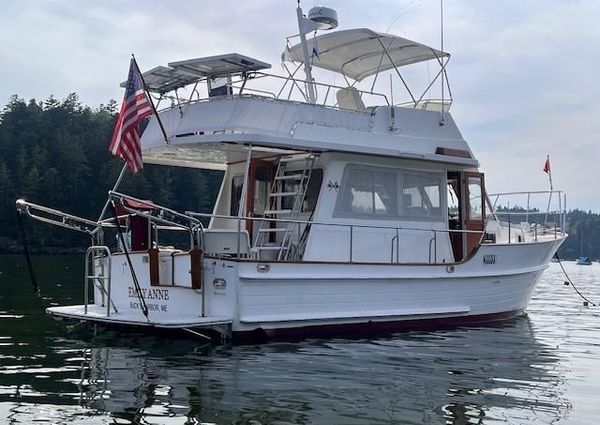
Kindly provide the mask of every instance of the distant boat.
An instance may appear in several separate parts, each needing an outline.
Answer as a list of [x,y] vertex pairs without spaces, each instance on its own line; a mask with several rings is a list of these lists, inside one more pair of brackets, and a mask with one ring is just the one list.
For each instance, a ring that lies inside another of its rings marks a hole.
[[585,256],[581,256],[577,259],[576,264],[579,265],[591,265],[592,263],[591,259],[589,257]]

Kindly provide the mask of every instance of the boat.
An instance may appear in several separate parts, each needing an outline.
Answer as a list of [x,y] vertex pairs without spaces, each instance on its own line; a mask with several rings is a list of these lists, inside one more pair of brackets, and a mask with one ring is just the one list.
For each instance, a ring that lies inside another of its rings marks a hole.
[[576,264],[579,265],[592,265],[592,262],[590,258],[586,256],[581,256],[576,260]]
[[[21,215],[88,234],[92,242],[86,253],[82,303],[49,307],[46,312],[55,317],[111,326],[186,331],[199,336],[218,335],[225,339],[338,334],[483,323],[507,319],[523,314],[536,284],[565,237],[566,194],[557,190],[489,194],[477,160],[450,113],[452,101],[447,67],[449,53],[408,39],[363,28],[337,29],[337,13],[319,6],[305,15],[299,4],[296,10],[299,34],[288,38],[282,57],[282,75],[270,72],[270,63],[237,53],[176,61],[142,73],[147,90],[160,99],[157,113],[151,117],[140,139],[144,164],[223,171],[222,184],[212,213],[180,211],[118,191],[125,166],[98,220],[86,219],[19,198],[16,206]],[[409,85],[404,72],[426,62],[440,68],[422,93]],[[527,207],[527,218],[496,207],[517,195]],[[557,200],[559,208],[540,210],[528,207],[534,196]],[[338,84],[312,77],[318,72],[334,76]],[[428,93],[439,87],[442,98],[432,98]],[[176,94],[191,87],[191,95],[185,99]],[[393,102],[401,90],[408,101]],[[161,109],[161,100],[172,104]]]
[[578,265],[591,265],[593,261],[589,257],[582,255],[583,247],[583,223],[580,223],[579,228],[579,256],[576,261],[577,266]]

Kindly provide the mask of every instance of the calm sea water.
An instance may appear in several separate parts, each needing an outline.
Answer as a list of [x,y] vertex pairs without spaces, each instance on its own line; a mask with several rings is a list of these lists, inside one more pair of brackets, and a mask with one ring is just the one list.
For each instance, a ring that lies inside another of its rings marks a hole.
[[[22,257],[12,256],[0,257],[0,423],[103,424],[444,424],[543,423],[597,424],[600,416],[600,308],[584,307],[571,288],[565,285],[558,263],[550,265],[535,293],[527,315],[501,325],[429,332],[409,332],[371,340],[314,339],[296,343],[274,343],[252,346],[210,346],[194,340],[170,339],[105,331],[94,334],[90,326],[67,326],[44,315],[45,306],[80,302],[82,295],[82,257],[52,256],[34,258],[42,290],[42,298],[33,295]],[[588,267],[564,263],[576,284],[595,301],[600,301],[600,263]]]

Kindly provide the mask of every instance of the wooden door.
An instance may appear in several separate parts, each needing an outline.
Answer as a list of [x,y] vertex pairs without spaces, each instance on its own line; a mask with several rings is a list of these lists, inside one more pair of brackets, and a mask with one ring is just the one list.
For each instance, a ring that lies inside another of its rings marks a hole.
[[[265,210],[268,206],[268,196],[273,179],[276,167],[274,163],[258,159],[252,159],[249,168],[249,183],[246,195],[246,208],[245,215],[249,216],[258,217],[263,216]],[[246,224],[246,228],[252,240],[254,240],[253,229],[260,226],[254,226],[254,222],[249,220]]]
[[461,172],[449,171],[447,175],[447,195],[448,217],[448,227],[451,232],[449,233],[454,259],[454,261],[460,261],[464,258],[463,239],[463,227],[464,215],[463,206],[463,189]]
[[463,228],[469,231],[478,233],[466,233],[463,238],[465,248],[464,251],[464,258],[468,258],[480,244],[482,239],[485,225],[485,197],[484,174],[468,172],[463,174],[464,211],[463,218],[464,216]]

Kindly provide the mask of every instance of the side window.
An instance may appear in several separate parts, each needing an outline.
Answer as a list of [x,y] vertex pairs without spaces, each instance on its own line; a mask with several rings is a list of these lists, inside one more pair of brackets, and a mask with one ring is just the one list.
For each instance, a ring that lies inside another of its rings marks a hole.
[[477,221],[482,220],[482,208],[483,202],[482,203],[481,177],[468,177],[467,184],[468,182],[469,204],[469,210],[468,212],[469,220]]
[[336,215],[341,216],[371,216],[384,218],[397,216],[397,176],[395,171],[382,168],[368,167],[370,168],[350,165],[345,168],[342,189],[336,203]]
[[393,219],[404,218],[412,220],[440,220],[445,217],[442,213],[445,205],[445,180],[442,172],[397,169],[382,167],[373,167],[350,164],[345,168],[340,191],[336,203],[335,216],[346,217],[357,217],[375,219]]
[[459,195],[457,194],[458,186],[458,179],[449,180],[447,184],[447,195],[448,211],[449,219],[454,220],[459,220],[459,216],[460,212],[459,207]]
[[[302,212],[311,212],[315,209],[322,183],[323,177],[323,169],[314,168],[312,171],[302,208]],[[296,192],[298,189],[298,183],[294,181],[284,181],[284,185],[283,192]],[[293,207],[294,197],[282,197],[282,209],[292,209]]]
[[244,176],[242,175],[232,177],[231,190],[230,215],[233,216],[237,216],[239,211],[240,201],[242,193],[244,180]]
[[401,172],[402,176],[402,215],[406,217],[417,218],[442,218],[442,210],[441,206],[442,200],[442,173],[423,171],[409,170]]
[[268,200],[268,192],[270,184],[270,179],[271,175],[270,172],[271,168],[267,166],[258,166],[254,171],[254,180],[252,213],[258,215],[262,215],[267,206]]

